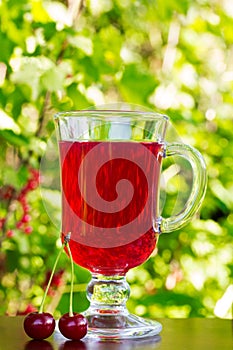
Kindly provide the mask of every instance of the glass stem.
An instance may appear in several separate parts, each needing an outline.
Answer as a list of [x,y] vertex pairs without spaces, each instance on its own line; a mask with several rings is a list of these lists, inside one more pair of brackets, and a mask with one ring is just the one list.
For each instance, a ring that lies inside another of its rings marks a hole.
[[90,308],[97,313],[109,313],[111,314],[114,309],[114,313],[126,313],[126,303],[129,297],[130,289],[125,276],[109,276],[97,275],[93,274],[92,279],[89,283],[87,289],[87,296],[90,302]]

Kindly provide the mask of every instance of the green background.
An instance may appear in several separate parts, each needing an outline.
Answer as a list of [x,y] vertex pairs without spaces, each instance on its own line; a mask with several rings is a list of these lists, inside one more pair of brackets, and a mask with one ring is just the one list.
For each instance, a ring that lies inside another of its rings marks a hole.
[[[206,197],[199,213],[190,224],[180,230],[160,237],[157,251],[145,264],[130,271],[127,276],[131,287],[131,295],[128,304],[130,311],[145,317],[216,317],[231,318],[232,288],[233,182],[232,178],[233,160],[232,154],[233,146],[233,6],[231,0],[183,0],[144,0],[136,1],[122,0],[52,1],[30,0],[0,0],[0,7],[0,186],[1,249],[0,254],[0,314],[17,315],[40,305],[43,293],[43,286],[54,262],[60,242],[58,229],[49,218],[47,211],[59,216],[57,205],[58,192],[55,185],[51,187],[45,209],[38,184],[27,193],[26,198],[30,220],[26,225],[32,228],[31,234],[16,226],[23,214],[19,195],[31,179],[30,169],[39,169],[48,141],[54,131],[53,114],[61,110],[89,108],[94,105],[112,104],[122,101],[165,113],[170,116],[171,122],[169,137],[178,139],[197,148],[204,156],[208,171],[208,185]],[[68,310],[70,267],[67,257],[63,253],[46,307],[58,316]],[[170,215],[173,209],[183,205],[191,181],[180,172],[166,183],[166,208],[162,215]],[[85,295],[86,284],[90,278],[89,272],[76,266],[74,311],[83,311],[88,305]],[[163,166],[169,175],[174,173],[173,163],[166,161]],[[185,194],[180,204],[177,199],[179,188]],[[4,195],[10,187],[9,195]]]

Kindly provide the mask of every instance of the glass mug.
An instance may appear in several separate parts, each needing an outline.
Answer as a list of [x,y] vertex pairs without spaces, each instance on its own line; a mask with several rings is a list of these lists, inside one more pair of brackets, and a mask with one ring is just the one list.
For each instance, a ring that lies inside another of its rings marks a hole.
[[[144,319],[128,312],[126,306],[130,290],[125,276],[128,270],[143,263],[148,259],[155,248],[160,234],[178,229],[190,221],[199,208],[204,197],[206,185],[206,170],[203,158],[197,150],[183,143],[165,143],[166,130],[169,120],[167,116],[153,112],[109,110],[82,110],[56,113],[55,118],[56,133],[59,146],[62,195],[62,236],[71,231],[70,246],[74,262],[92,272],[92,279],[87,287],[87,296],[91,304],[85,314],[88,320],[89,336],[114,339],[139,338],[158,334],[163,329],[159,322]],[[193,172],[193,181],[191,191],[185,206],[178,214],[164,219],[159,212],[160,176],[163,157],[177,155],[189,161]]]

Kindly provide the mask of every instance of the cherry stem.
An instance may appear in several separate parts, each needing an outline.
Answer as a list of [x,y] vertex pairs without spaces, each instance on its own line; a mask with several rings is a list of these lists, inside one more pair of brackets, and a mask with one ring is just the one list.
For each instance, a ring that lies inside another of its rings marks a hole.
[[67,243],[67,248],[69,255],[71,263],[71,278],[70,295],[70,303],[69,308],[70,306],[69,312],[69,316],[72,317],[74,316],[73,311],[73,292],[74,276],[74,267],[72,255],[69,245],[68,241]]
[[70,239],[70,233],[69,233],[65,236],[64,241],[60,250],[55,261],[50,277],[45,291],[43,297],[39,310],[39,313],[43,313],[43,311],[45,300],[51,284],[55,271],[57,264],[64,249],[64,248],[68,243]]

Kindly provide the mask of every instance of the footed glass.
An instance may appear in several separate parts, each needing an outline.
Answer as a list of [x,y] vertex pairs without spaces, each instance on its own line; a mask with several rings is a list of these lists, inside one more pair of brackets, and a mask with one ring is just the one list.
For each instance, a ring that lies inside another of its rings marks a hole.
[[[88,320],[89,336],[114,339],[141,338],[157,335],[162,329],[160,322],[143,319],[129,313],[125,305],[131,292],[125,276],[128,270],[145,262],[156,247],[160,234],[178,229],[190,221],[201,205],[206,186],[206,175],[205,164],[201,155],[196,149],[182,143],[166,143],[165,138],[166,130],[169,120],[167,116],[147,111],[86,110],[78,111],[60,112],[55,115],[56,134],[59,146],[62,193],[62,236],[71,231],[70,246],[74,262],[92,272],[92,278],[87,288],[87,296],[90,302],[90,308],[84,313]],[[189,197],[184,208],[176,215],[164,219],[159,212],[160,178],[163,157],[177,155],[189,161],[193,172],[193,180]]]

